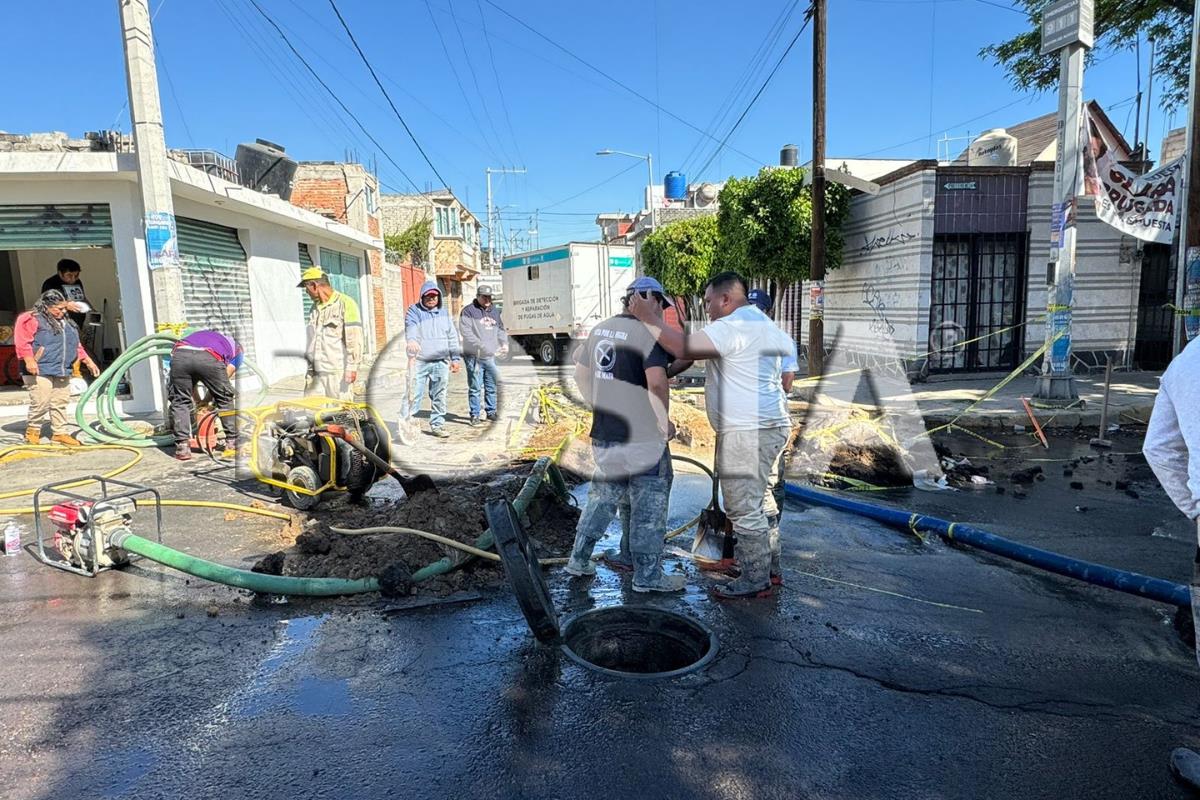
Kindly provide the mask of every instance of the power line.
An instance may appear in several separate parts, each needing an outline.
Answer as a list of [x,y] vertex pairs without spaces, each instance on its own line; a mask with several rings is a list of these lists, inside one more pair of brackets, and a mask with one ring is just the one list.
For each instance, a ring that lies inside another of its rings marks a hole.
[[493,115],[487,101],[487,97],[480,86],[477,74],[470,56],[470,51],[467,46],[457,15],[453,14],[452,0],[448,0],[451,10],[451,16],[463,53],[463,57],[484,112],[484,117],[501,152],[504,157],[505,163],[514,163],[506,149],[493,120]]
[[488,32],[483,9],[480,0],[475,1],[483,28],[484,40],[488,51],[493,77],[501,104],[507,128],[518,158],[523,163],[524,161],[512,122],[502,84],[495,61],[494,52]]
[[425,5],[451,71],[469,113],[475,124],[476,129],[480,131],[488,150],[497,161],[505,162],[506,160],[501,157],[488,141],[487,133],[474,108],[466,92],[441,30],[438,24],[429,0],[425,0]]
[[[579,62],[627,92],[687,127],[715,141],[717,138],[685,119],[663,107],[645,95],[629,86],[581,57],[505,9],[492,0],[483,0],[515,22],[573,59]],[[760,160],[736,148],[730,147],[732,151],[757,164],[763,164]]]
[[609,183],[635,168],[641,167],[641,161],[635,161],[634,163],[618,172],[606,179],[571,196],[544,206],[540,209],[541,211],[561,205],[584,195]]
[[352,31],[337,6],[335,0],[328,0],[336,16],[349,37],[352,44],[367,68],[376,84],[384,96],[395,115],[427,164],[444,187],[449,188],[450,184],[443,178],[428,156],[420,143],[401,114],[377,75],[373,67],[358,43]]
[[[947,130],[960,127],[982,119],[1023,102],[1029,102],[1030,98],[1021,97],[1016,100],[967,120],[961,121],[948,126],[939,126],[940,129]],[[857,155],[851,158],[863,158],[892,150],[926,140],[929,136],[923,135],[917,138]]]
[[775,64],[773,68],[732,127],[722,140],[716,149],[696,174],[702,175],[711,163],[726,145],[729,139],[737,129],[765,90],[808,25],[812,18],[811,13],[806,15],[805,20]]
[[[356,123],[363,133],[379,150],[385,157],[419,194],[424,197],[418,185],[380,143],[376,140],[359,119],[319,75],[307,60],[295,47],[276,22],[260,5],[257,0],[247,0],[279,35],[294,55],[348,116]],[[433,201],[426,198],[433,206]]]

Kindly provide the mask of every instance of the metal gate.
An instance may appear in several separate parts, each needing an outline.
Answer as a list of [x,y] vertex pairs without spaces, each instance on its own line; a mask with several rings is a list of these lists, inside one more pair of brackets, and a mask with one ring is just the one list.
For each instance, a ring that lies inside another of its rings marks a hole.
[[83,204],[0,205],[0,250],[59,249],[112,246],[112,230],[110,207],[103,203]]
[[1136,342],[1134,356],[1137,368],[1145,370],[1164,369],[1171,359],[1174,318],[1173,310],[1175,279],[1176,272],[1169,245],[1157,244],[1146,244],[1143,251],[1138,304]]
[[361,314],[362,306],[360,287],[360,281],[362,273],[360,259],[355,256],[321,247],[320,251],[321,267],[328,276],[332,288],[352,298],[358,306]]
[[254,358],[254,345],[250,285],[246,255],[235,229],[199,220],[176,217],[183,282],[186,320],[190,326],[214,329],[234,337],[249,357]]
[[932,265],[929,368],[934,372],[977,371],[1012,369],[1021,361],[1024,327],[1014,329],[1024,318],[1026,234],[956,234],[935,236]]

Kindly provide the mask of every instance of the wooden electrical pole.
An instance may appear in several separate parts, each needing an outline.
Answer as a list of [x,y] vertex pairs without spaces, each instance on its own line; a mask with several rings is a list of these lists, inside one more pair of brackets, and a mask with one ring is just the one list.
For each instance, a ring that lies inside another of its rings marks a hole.
[[814,0],[812,5],[813,43],[813,103],[812,207],[808,350],[808,373],[810,377],[822,375],[824,366],[824,345],[823,328],[825,261],[826,257],[825,234],[825,179],[826,43],[826,0]]

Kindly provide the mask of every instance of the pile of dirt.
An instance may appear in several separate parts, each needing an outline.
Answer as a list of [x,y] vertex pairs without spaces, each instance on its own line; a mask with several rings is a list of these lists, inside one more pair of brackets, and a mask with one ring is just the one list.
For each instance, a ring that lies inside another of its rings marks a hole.
[[[253,569],[260,572],[303,577],[379,578],[387,594],[406,594],[411,591],[443,595],[462,589],[500,585],[505,580],[500,562],[475,558],[460,569],[439,578],[412,586],[407,577],[425,566],[448,556],[457,557],[461,551],[408,533],[353,535],[334,533],[330,527],[353,529],[372,527],[403,527],[419,529],[470,545],[485,531],[484,502],[497,498],[515,499],[529,471],[527,466],[486,483],[440,483],[438,492],[421,492],[401,502],[373,506],[333,505],[312,510],[310,522],[296,539],[294,550],[276,552],[260,560]],[[567,556],[572,543],[580,509],[564,504],[543,481],[523,520],[539,558]]]
[[676,425],[678,442],[688,448],[695,450],[712,450],[715,446],[715,434],[708,420],[706,413],[678,397],[673,397],[669,411],[670,420]]
[[882,487],[912,486],[913,472],[889,422],[856,407],[811,414],[797,437],[789,474],[802,475],[818,484],[838,477]]
[[882,443],[861,445],[846,444],[835,447],[827,471],[834,475],[879,486],[912,486],[912,473],[895,447]]

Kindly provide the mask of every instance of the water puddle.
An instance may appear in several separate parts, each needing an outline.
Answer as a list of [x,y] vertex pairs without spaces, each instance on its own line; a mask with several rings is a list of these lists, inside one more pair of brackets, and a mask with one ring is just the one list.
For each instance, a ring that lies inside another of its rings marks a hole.
[[233,713],[234,717],[253,717],[272,710],[284,710],[307,716],[332,716],[352,713],[352,701],[347,681],[343,679],[329,679],[306,675],[296,680],[290,680],[281,676],[282,672],[312,648],[318,631],[329,615],[321,615],[282,621],[282,635],[234,704]]

